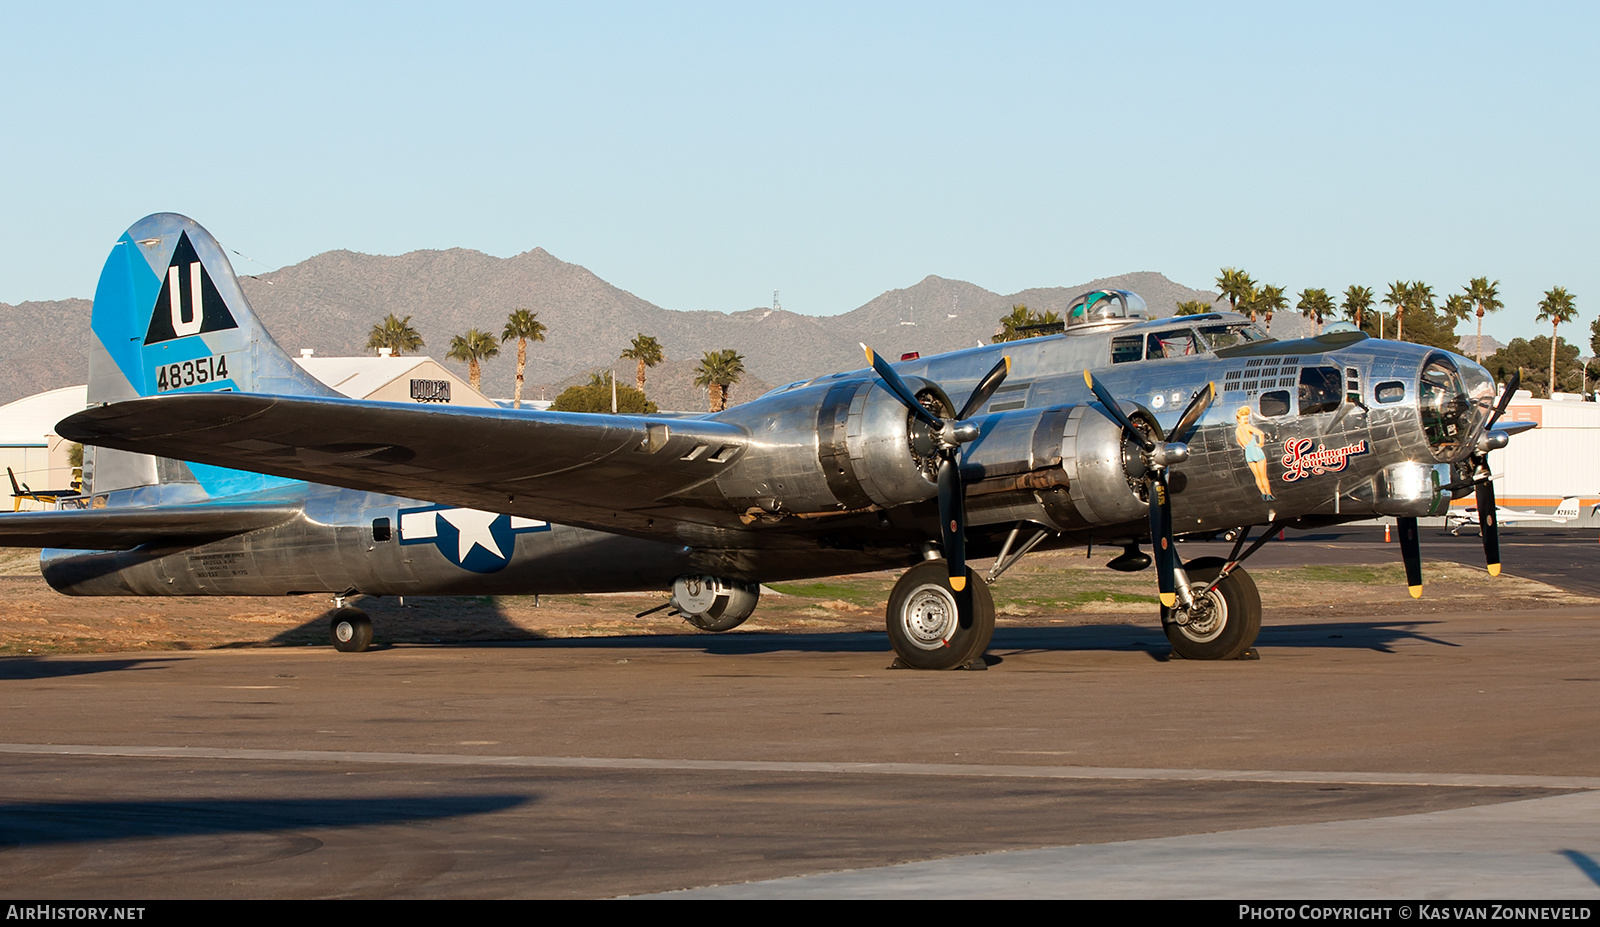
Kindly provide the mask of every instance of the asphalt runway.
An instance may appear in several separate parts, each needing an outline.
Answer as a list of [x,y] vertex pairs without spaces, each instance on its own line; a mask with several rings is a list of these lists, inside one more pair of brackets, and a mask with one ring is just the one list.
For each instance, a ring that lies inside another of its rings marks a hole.
[[[1258,661],[1195,663],[1172,660],[1158,627],[1121,625],[1001,629],[986,673],[891,671],[881,634],[755,634],[553,641],[502,646],[403,646],[346,656],[322,647],[0,659],[5,731],[0,746],[0,891],[13,898],[604,897],[645,895],[763,897],[1593,898],[1600,895],[1600,607],[1389,618],[1379,615],[1272,622],[1261,632]],[[1256,563],[1279,557],[1399,557],[1360,533],[1267,546]],[[1594,537],[1541,545],[1541,566],[1597,560]],[[1427,557],[1477,553],[1476,539],[1424,539]]]

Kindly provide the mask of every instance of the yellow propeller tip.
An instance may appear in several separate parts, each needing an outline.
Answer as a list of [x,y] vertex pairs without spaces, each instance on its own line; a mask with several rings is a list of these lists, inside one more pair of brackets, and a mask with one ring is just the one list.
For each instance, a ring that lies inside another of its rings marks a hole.
[[1086,384],[1092,388],[1092,377],[1090,371],[1086,369],[1083,374]]
[[1423,586],[1419,585],[1408,586],[1411,597],[1416,598],[1421,598]]
[[1496,576],[1500,575],[1501,569],[1501,564],[1497,563],[1491,563],[1486,567],[1490,576]]
[[1009,375],[1011,368],[1011,359],[1009,355],[1005,355],[1003,359],[1005,363],[1005,369],[1007,374]]
[[960,592],[964,590],[966,585],[966,577],[950,577],[950,585],[953,590],[957,592]]
[[874,354],[872,349],[864,344],[861,344],[867,358],[869,365],[873,362]]
[[1160,593],[1160,600],[1163,606],[1169,608],[1173,607],[1176,603],[1177,598],[1175,593]]

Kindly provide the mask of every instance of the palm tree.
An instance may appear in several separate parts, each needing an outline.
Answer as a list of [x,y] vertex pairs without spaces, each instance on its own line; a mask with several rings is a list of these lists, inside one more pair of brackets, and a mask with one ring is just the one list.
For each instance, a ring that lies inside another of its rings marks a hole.
[[[1218,299],[1227,298],[1231,311],[1238,312],[1241,304],[1248,306],[1254,293],[1255,283],[1244,271],[1234,268],[1223,268],[1216,282],[1220,292]],[[1250,320],[1254,321],[1255,317],[1252,311]]]
[[1544,299],[1538,304],[1540,311],[1535,320],[1540,321],[1550,321],[1552,326],[1550,377],[1549,396],[1553,398],[1556,382],[1556,362],[1557,332],[1560,324],[1571,321],[1576,316],[1575,297],[1562,287],[1555,287],[1545,293]]
[[993,339],[994,343],[1008,342],[1022,339],[1027,336],[1020,333],[1019,329],[1038,323],[1037,316],[1024,304],[1015,304],[1010,313],[1000,319],[1000,329]]
[[1316,334],[1320,335],[1326,319],[1334,314],[1334,302],[1324,288],[1308,288],[1301,292],[1299,301],[1296,307],[1302,315],[1314,322]]
[[1264,312],[1266,328],[1269,332],[1274,313],[1288,308],[1288,301],[1283,287],[1263,284],[1256,293],[1251,301],[1252,315],[1252,321],[1257,310]]
[[1471,279],[1466,289],[1467,298],[1476,306],[1477,326],[1477,340],[1475,346],[1476,360],[1481,364],[1483,357],[1481,328],[1485,312],[1492,312],[1504,307],[1498,297],[1498,280],[1491,282],[1485,277]]
[[1391,306],[1397,323],[1397,334],[1395,340],[1403,340],[1401,332],[1402,316],[1410,297],[1410,291],[1411,285],[1407,282],[1398,280],[1388,285],[1389,289],[1382,301],[1385,305]]
[[408,315],[402,320],[390,312],[382,322],[373,326],[370,332],[367,348],[381,353],[381,349],[388,348],[394,356],[400,356],[403,352],[420,350],[424,345],[422,337],[410,324],[412,316]]
[[519,408],[523,389],[527,354],[527,341],[544,342],[547,329],[545,325],[537,320],[537,313],[533,313],[524,308],[520,308],[511,313],[501,335],[501,343],[516,337],[518,342],[517,361],[513,400],[513,408]]
[[481,372],[480,361],[499,354],[499,346],[490,334],[474,328],[463,335],[454,336],[446,358],[463,361],[468,364],[470,384],[474,390],[480,390]]
[[621,353],[621,357],[637,361],[637,388],[643,393],[646,381],[645,368],[659,365],[664,359],[662,348],[656,338],[641,333],[636,335],[630,347]]
[[1455,324],[1468,318],[1472,315],[1472,304],[1470,298],[1463,294],[1452,294],[1446,298],[1443,308],[1443,312],[1453,328]]
[[1354,285],[1347,287],[1345,295],[1344,311],[1346,318],[1353,322],[1358,330],[1362,329],[1364,313],[1373,305],[1373,292],[1371,288]]
[[706,352],[696,369],[695,385],[708,389],[708,411],[714,413],[726,410],[730,387],[739,380],[744,372],[743,357],[730,348],[721,350]]
[[1202,300],[1190,300],[1176,303],[1176,307],[1175,316],[1205,314],[1212,311],[1211,305]]

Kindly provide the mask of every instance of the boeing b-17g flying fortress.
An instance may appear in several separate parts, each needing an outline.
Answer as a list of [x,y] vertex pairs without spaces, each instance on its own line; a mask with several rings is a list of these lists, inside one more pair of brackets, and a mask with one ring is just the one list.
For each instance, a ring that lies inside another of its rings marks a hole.
[[[89,408],[60,423],[59,434],[84,443],[87,510],[5,515],[0,544],[46,547],[41,570],[54,589],[73,595],[407,595],[574,593],[672,588],[672,605],[698,628],[726,632],[751,615],[764,582],[902,567],[887,604],[887,633],[902,665],[931,669],[980,666],[995,624],[989,585],[1030,551],[1089,544],[1124,547],[1113,569],[1156,567],[1163,627],[1177,654],[1194,659],[1237,659],[1253,645],[1262,618],[1258,590],[1239,564],[1279,530],[1396,516],[1411,593],[1422,589],[1416,518],[1442,513],[1452,495],[1475,489],[1490,572],[1500,565],[1488,457],[1518,426],[1498,423],[1515,384],[1501,393],[1480,365],[1438,349],[1342,332],[1278,342],[1232,312],[1150,320],[1141,299],[1123,290],[1081,295],[1060,332],[891,364],[868,349],[869,367],[790,384],[718,414],[632,416],[435,407],[345,399],[296,366],[257,321],[219,244],[192,219],[161,213],[138,221],[111,249],[94,296]],[[1228,557],[1180,562],[1174,538],[1251,526],[1267,526],[1248,550],[1245,530]],[[365,650],[371,622],[354,607],[333,613],[330,633],[339,650]],[[996,558],[981,578],[967,564],[973,557]]]

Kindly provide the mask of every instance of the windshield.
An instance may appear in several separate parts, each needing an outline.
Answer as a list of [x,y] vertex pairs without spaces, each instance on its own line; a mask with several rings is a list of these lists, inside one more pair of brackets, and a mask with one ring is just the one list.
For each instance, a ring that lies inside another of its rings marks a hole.
[[1269,336],[1252,323],[1242,322],[1227,324],[1216,324],[1203,326],[1197,329],[1212,351],[1263,340],[1268,340]]

